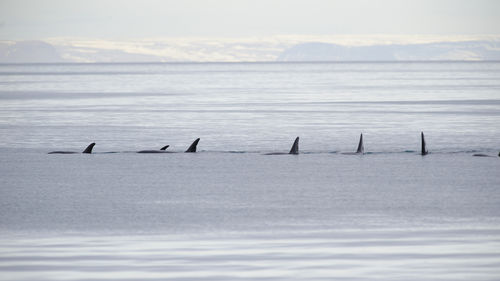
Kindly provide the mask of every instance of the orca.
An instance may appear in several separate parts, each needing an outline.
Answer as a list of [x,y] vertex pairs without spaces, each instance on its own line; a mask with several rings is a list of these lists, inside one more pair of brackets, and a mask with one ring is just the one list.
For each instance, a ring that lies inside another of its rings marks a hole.
[[[76,154],[81,152],[69,151],[53,151],[48,153],[49,154]],[[93,147],[95,146],[95,143],[90,143],[83,152],[80,153],[87,154],[91,154],[92,152]]]
[[474,154],[471,156],[482,157],[493,157],[495,156],[491,156],[486,154],[478,153],[479,154]]
[[428,154],[428,150],[426,148],[426,144],[424,136],[424,134],[425,133],[421,132],[421,155],[424,156]]
[[[482,157],[494,157],[496,156],[486,155],[488,154],[476,153],[478,154],[474,154],[471,156]],[[500,153],[499,151],[498,157],[500,157]]]
[[355,152],[347,152],[341,154],[345,155],[362,155],[364,154],[364,150],[363,137],[362,132],[360,135],[360,139],[358,144],[357,151]]
[[290,151],[289,150],[289,154],[293,154],[295,155],[299,154],[299,137],[295,137],[297,138],[295,139]]
[[185,152],[186,153],[195,153],[197,149],[197,146],[200,140],[200,138],[197,138],[190,146]]
[[282,152],[267,153],[264,155],[288,155],[286,154],[298,155],[299,153],[299,137],[296,137],[292,146],[289,152],[288,153]]
[[364,147],[363,140],[363,136],[361,133],[359,143],[358,142],[358,147],[356,153],[360,154],[364,154]]
[[[137,153],[174,153],[176,152],[166,151],[166,149],[170,146],[168,145],[165,146],[158,150],[145,150],[137,151]],[[200,138],[197,138],[189,147],[185,152],[186,153],[195,153],[197,150],[197,146],[200,140]]]
[[170,146],[168,145],[167,145],[163,147],[158,150],[145,150],[137,151],[137,153],[172,153],[168,151],[165,150]]

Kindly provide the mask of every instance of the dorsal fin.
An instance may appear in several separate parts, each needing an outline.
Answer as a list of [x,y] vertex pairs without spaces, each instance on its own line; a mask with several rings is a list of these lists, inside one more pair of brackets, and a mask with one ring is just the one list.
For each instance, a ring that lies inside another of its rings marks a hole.
[[290,154],[299,154],[299,137],[296,137],[296,138],[293,144],[289,153]]
[[200,138],[197,138],[185,152],[196,152],[197,147],[198,143],[200,140]]
[[165,146],[160,149],[161,150],[165,150],[170,146],[168,145]]
[[92,150],[95,145],[95,143],[92,143],[88,145],[86,149],[81,153],[84,153],[91,154],[92,152]]
[[427,149],[426,148],[426,144],[423,132],[421,132],[421,155],[427,155],[428,153]]
[[364,152],[363,137],[363,136],[361,133],[359,142],[358,147],[356,153],[358,153],[363,154]]

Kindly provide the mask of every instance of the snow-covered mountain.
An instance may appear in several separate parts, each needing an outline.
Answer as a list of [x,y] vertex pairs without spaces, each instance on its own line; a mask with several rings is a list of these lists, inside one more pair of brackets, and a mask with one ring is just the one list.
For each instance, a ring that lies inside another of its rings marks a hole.
[[171,38],[124,40],[110,40],[79,38],[53,38],[41,41],[0,41],[0,63],[83,62],[259,62],[282,61],[387,61],[410,60],[500,60],[500,36],[470,37],[432,37],[412,36],[406,37],[374,36],[370,37],[336,36],[276,36],[263,38]]
[[61,56],[58,50],[52,45],[48,43],[41,41],[25,41],[15,42],[10,41],[6,42],[0,42],[0,63],[34,63],[57,62],[63,62],[65,61]]
[[444,42],[421,44],[410,44],[404,45],[398,44],[363,46],[344,46],[336,44],[320,43],[306,43],[296,45],[286,50],[278,57],[277,61],[397,61],[445,60],[500,60],[500,41],[466,41],[464,42]]

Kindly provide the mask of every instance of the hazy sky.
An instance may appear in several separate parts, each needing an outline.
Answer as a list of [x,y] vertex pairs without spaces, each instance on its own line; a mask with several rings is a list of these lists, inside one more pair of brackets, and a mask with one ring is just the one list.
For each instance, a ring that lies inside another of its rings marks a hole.
[[124,39],[158,37],[248,37],[295,34],[308,35],[369,34],[500,34],[500,1],[492,0],[323,0],[136,0],[0,0],[0,40],[40,39],[51,37],[84,37],[110,39]]

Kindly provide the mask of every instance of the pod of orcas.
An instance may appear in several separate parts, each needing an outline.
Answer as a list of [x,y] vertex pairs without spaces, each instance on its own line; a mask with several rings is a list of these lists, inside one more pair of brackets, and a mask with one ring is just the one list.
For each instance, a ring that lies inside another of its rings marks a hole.
[[[266,153],[263,155],[285,155],[289,154],[294,155],[299,155],[299,137],[296,137],[289,152],[278,152]],[[90,143],[82,152],[70,151],[53,151],[47,154],[77,154],[75,153],[91,154],[94,147],[96,143]],[[361,134],[360,137],[356,152],[345,152],[340,154],[347,155],[360,155],[364,154],[363,134]],[[176,153],[171,151],[167,151],[168,146],[170,145],[166,145],[161,148],[157,150],[142,150],[136,152],[138,153]],[[421,148],[420,155],[424,156],[429,153],[426,147],[426,143],[423,131],[421,133]],[[184,153],[195,153],[197,150],[197,146],[201,138],[197,138],[187,149]],[[496,157],[487,154],[477,153],[472,156],[481,157]],[[500,151],[498,155],[500,158]]]
[[[50,154],[75,154],[80,153],[87,154],[91,154],[93,149],[96,143],[92,143],[86,147],[84,151],[80,152],[72,151],[54,151],[47,153]],[[166,151],[166,150],[169,146],[170,145],[166,145],[164,146],[158,150],[142,150],[136,152],[138,153],[175,153],[170,151]],[[201,138],[197,138],[188,148],[185,152],[186,153],[195,153],[197,149],[197,146]]]

